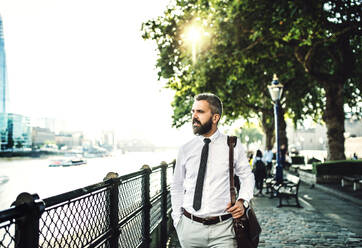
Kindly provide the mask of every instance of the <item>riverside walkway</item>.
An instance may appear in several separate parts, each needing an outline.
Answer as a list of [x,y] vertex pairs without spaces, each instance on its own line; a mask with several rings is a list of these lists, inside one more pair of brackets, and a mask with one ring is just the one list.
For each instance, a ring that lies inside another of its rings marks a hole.
[[[180,247],[169,219],[171,205],[169,192],[173,169],[175,162],[165,163],[152,168],[143,165],[142,170],[118,177],[115,173],[108,173],[104,182],[99,183],[44,199],[39,199],[38,194],[21,193],[16,200],[11,208],[0,211],[0,247],[34,248],[43,247],[65,248],[70,247],[128,247],[158,248],[163,247]],[[257,215],[263,229],[259,247],[277,248],[304,247],[362,247],[362,192],[345,192],[341,189],[317,185],[313,188],[305,184],[301,184],[299,190],[300,202],[304,208],[294,208],[290,207],[276,208],[279,199],[270,199],[266,197],[255,197],[254,204]]]
[[[270,199],[266,196],[254,198],[254,207],[257,216],[262,228],[262,233],[260,239],[259,247],[272,248],[318,247],[320,248],[341,247],[362,247],[362,204],[346,200],[319,188],[311,188],[310,185],[302,183],[299,189],[300,201],[303,208],[286,207],[276,208],[278,202],[278,198]],[[174,232],[168,243],[168,248],[177,248],[181,247]]]

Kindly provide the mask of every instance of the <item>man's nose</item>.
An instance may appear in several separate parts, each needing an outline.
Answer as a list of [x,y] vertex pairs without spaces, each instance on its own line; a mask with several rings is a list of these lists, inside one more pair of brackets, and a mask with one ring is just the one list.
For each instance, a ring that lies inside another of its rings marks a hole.
[[192,115],[192,119],[198,119],[198,117],[197,112],[193,112]]

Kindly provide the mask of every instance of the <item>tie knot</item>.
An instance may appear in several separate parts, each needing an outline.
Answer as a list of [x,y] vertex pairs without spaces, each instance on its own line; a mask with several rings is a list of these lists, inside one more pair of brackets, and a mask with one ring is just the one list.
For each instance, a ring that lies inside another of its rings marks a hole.
[[212,141],[208,138],[206,138],[203,140],[205,144],[208,144]]

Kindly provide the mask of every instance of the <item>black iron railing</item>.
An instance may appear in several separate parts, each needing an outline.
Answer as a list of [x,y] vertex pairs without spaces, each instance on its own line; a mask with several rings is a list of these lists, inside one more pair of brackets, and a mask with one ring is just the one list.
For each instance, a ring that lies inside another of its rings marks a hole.
[[169,187],[174,166],[174,162],[169,164],[165,163],[151,169],[146,166],[143,170],[115,178],[109,179],[103,182],[42,200],[35,194],[23,193],[18,196],[14,205],[10,208],[0,212],[0,248],[37,248],[42,247],[71,248],[75,247],[94,248],[108,248],[123,247],[127,248],[138,247],[165,247],[169,231],[168,218],[171,210]]

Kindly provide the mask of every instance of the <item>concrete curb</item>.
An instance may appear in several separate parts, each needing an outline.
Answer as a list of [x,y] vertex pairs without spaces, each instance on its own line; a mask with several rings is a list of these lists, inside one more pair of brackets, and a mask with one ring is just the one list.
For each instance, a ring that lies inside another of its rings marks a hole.
[[[355,197],[348,195],[343,192],[330,188],[321,184],[318,184],[304,179],[306,178],[301,178],[301,181],[306,184],[310,185],[314,185],[315,187],[316,188],[325,192],[328,193],[332,194],[340,198],[342,198],[349,201],[361,206],[362,206],[362,199],[359,199]],[[293,174],[289,172],[288,172],[286,173]]]

